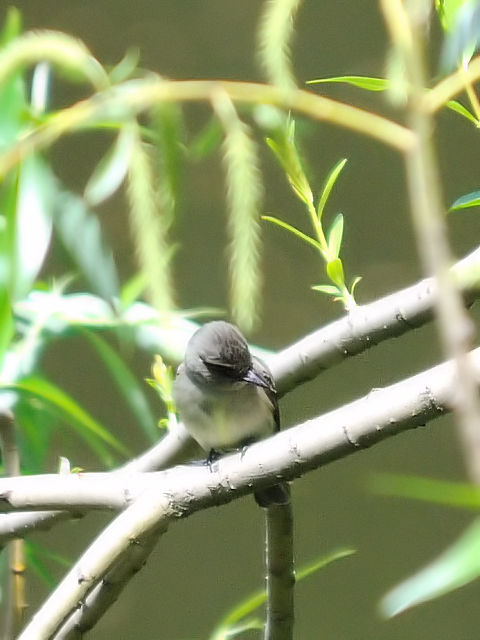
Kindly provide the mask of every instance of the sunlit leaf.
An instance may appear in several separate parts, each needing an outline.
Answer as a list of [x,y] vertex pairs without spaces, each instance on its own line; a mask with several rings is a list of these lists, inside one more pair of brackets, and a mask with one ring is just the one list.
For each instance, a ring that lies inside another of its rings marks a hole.
[[54,199],[56,195],[56,184],[50,169],[41,157],[32,155],[24,160],[20,168],[18,183],[17,206],[15,225],[15,254],[14,269],[11,275],[12,283],[12,299],[22,298],[28,292],[35,280],[43,264],[50,242],[52,230],[52,222]]
[[6,289],[0,289],[0,366],[4,355],[4,354],[9,345],[14,334],[14,325],[12,311],[8,294]]
[[410,578],[400,584],[384,596],[380,604],[381,613],[388,618],[399,614],[412,607],[446,594],[477,579],[480,575],[480,519],[476,519],[469,527],[447,550],[429,565]]
[[338,258],[328,261],[326,268],[329,277],[336,285],[340,286],[344,286],[344,273],[342,261]]
[[56,423],[49,411],[39,410],[38,406],[31,402],[31,398],[19,397],[15,404],[15,420],[18,427],[18,433],[19,447],[22,453],[22,471],[28,473],[41,473],[45,471],[45,465],[47,458],[51,452],[51,436],[54,431]]
[[56,564],[65,569],[69,568],[73,562],[66,557],[55,552],[42,545],[28,541],[25,548],[27,561],[28,566],[32,568],[35,573],[49,585],[52,587],[57,583],[51,571],[46,565],[45,560],[53,561]]
[[467,0],[435,0],[435,6],[443,28],[447,31],[451,30],[455,24],[457,19],[457,15],[460,8]]
[[451,0],[448,2],[445,0],[444,7],[449,7],[449,14],[446,10],[443,15],[442,25],[446,26],[446,33],[441,54],[441,65],[444,69],[448,69],[466,62],[471,58],[479,43],[480,9],[478,2],[467,0]]
[[328,295],[338,296],[341,295],[341,291],[336,287],[333,285],[313,285],[310,289],[324,293]]
[[[262,589],[255,592],[242,601],[229,611],[219,624],[211,636],[209,640],[225,640],[231,636],[229,634],[232,629],[236,629],[242,619],[251,614],[266,601],[266,591]],[[355,551],[351,549],[338,549],[326,555],[319,557],[311,563],[299,569],[296,574],[296,580],[297,582],[308,577],[318,571],[338,560],[352,555]]]
[[10,6],[5,13],[3,29],[0,34],[0,47],[4,46],[8,43],[16,38],[20,34],[22,27],[22,19],[20,11],[16,7]]
[[262,219],[270,222],[282,228],[283,228],[312,246],[316,249],[320,251],[322,250],[321,245],[313,238],[312,238],[295,227],[275,217],[269,216],[262,216]]
[[83,200],[71,192],[62,192],[56,197],[54,223],[61,240],[93,291],[107,300],[111,300],[119,296],[119,283],[112,251],[105,241],[98,218],[88,210]]
[[308,80],[306,84],[337,83],[343,83],[355,86],[356,87],[371,91],[383,91],[389,88],[389,80],[385,78],[358,76],[349,76],[342,76],[323,78]]
[[340,212],[335,218],[330,228],[327,239],[329,250],[332,256],[338,257],[340,253],[341,246],[343,234],[344,220],[343,216]]
[[285,126],[275,131],[275,138],[266,138],[266,143],[274,153],[277,159],[286,172],[288,180],[294,192],[301,201],[308,205],[313,204],[313,195],[301,161],[300,156],[295,143],[295,122],[293,119],[287,122]]
[[127,307],[139,298],[145,290],[147,283],[146,275],[142,272],[139,272],[135,274],[122,285],[120,297],[123,307]]
[[106,341],[96,334],[90,331],[84,331],[84,335],[88,339],[99,355],[119,389],[122,398],[129,407],[150,442],[155,442],[158,438],[158,430],[156,427],[156,420],[152,413],[145,394],[145,387],[140,385],[137,379],[126,365],[124,361]]
[[480,191],[477,190],[464,195],[457,199],[450,207],[449,211],[453,211],[461,209],[466,208],[472,207],[480,205]]
[[325,206],[327,202],[331,192],[338,178],[344,167],[347,162],[347,159],[342,159],[336,163],[327,176],[322,191],[320,195],[319,200],[317,207],[317,211],[318,219],[321,220],[324,210]]
[[354,293],[358,284],[362,279],[362,276],[356,276],[352,281],[351,285],[350,286],[350,293],[352,297],[354,297]]
[[374,491],[384,495],[395,496],[424,501],[436,504],[467,509],[480,510],[480,488],[471,484],[456,482],[450,482],[429,478],[385,474],[376,476],[371,483]]
[[217,117],[212,117],[197,135],[190,144],[188,150],[189,155],[192,159],[197,161],[206,157],[209,155],[220,146],[223,136],[223,130]]
[[480,125],[478,119],[463,105],[459,102],[455,100],[449,100],[445,106],[451,110],[461,115],[471,122],[478,128]]
[[124,445],[62,389],[45,379],[37,377],[32,377],[13,383],[0,384],[0,390],[15,391],[22,395],[39,399],[45,403],[49,410],[65,421],[86,443],[100,458],[105,463],[110,465],[112,461],[110,450],[111,449],[125,456],[129,455],[128,451]]
[[90,178],[85,188],[85,198],[90,205],[94,206],[99,204],[108,198],[119,188],[126,176],[131,159],[134,139],[134,133],[131,126],[126,124],[121,130],[117,138],[112,146],[107,152],[95,169]]

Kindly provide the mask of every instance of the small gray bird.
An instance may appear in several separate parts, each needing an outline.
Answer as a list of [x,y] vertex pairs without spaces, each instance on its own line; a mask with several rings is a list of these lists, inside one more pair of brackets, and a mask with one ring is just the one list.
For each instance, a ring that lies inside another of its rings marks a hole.
[[[173,394],[180,418],[191,435],[208,454],[209,461],[218,453],[242,447],[278,431],[280,427],[279,411],[274,381],[268,367],[259,359],[251,355],[247,342],[239,330],[233,325],[224,321],[212,321],[197,330],[188,343],[183,364],[179,366],[173,390]],[[284,504],[288,499],[287,487],[280,484],[254,493],[257,503],[263,507],[273,504]]]

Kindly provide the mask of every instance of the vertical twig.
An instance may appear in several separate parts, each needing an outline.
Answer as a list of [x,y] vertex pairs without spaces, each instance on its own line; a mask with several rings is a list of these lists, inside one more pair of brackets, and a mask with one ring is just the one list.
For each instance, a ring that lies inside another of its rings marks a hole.
[[[20,629],[26,608],[25,595],[25,564],[24,543],[23,539],[14,539],[8,543],[7,549],[8,557],[8,572],[5,602],[5,616],[2,639],[6,640],[13,639]],[[5,476],[20,476],[20,467],[18,451],[16,444],[14,419],[10,412],[0,412],[0,441]]]
[[452,387],[451,404],[455,411],[469,476],[473,482],[480,484],[480,403],[473,369],[468,353],[472,343],[474,332],[473,325],[464,307],[450,270],[453,260],[449,246],[437,159],[434,150],[433,139],[433,119],[423,103],[426,82],[422,47],[424,24],[428,2],[412,2],[407,9],[401,0],[381,0],[382,9],[391,35],[396,54],[400,59],[408,83],[407,112],[410,127],[415,137],[411,150],[406,152],[405,157],[410,200],[420,257],[425,271],[436,279],[438,294],[436,300],[439,333],[446,357],[454,361],[456,369],[456,380]]
[[294,588],[295,582],[293,548],[293,515],[290,499],[286,504],[272,504],[265,509],[266,533],[266,586],[267,596],[264,640],[292,640],[293,636],[294,614]]

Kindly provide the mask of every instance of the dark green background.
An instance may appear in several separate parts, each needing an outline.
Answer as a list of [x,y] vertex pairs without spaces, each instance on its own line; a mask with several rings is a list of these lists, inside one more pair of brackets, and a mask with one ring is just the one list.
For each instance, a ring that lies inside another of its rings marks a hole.
[[[441,552],[461,532],[471,516],[437,507],[373,496],[366,485],[375,473],[389,471],[464,479],[463,466],[451,420],[446,418],[313,473],[293,486],[297,560],[300,565],[339,546],[354,546],[358,553],[297,585],[296,639],[361,640],[471,640],[477,636],[480,619],[477,584],[386,623],[374,611],[382,593]],[[229,607],[262,583],[262,517],[250,498],[222,508],[201,513],[172,527],[143,569],[93,633],[91,637],[145,640],[204,638]],[[251,0],[73,1],[33,0],[19,3],[27,28],[55,28],[80,37],[104,64],[115,64],[130,46],[140,47],[142,65],[172,78],[203,78],[262,79],[252,51],[262,2]],[[411,229],[402,159],[374,141],[328,126],[308,123],[299,127],[304,132],[312,182],[318,189],[330,167],[343,156],[350,159],[328,206],[327,217],[341,210],[346,218],[344,258],[348,276],[363,275],[357,294],[361,303],[416,281],[420,273]],[[348,74],[383,75],[386,50],[385,31],[376,2],[306,1],[299,14],[293,53],[298,82],[321,76]],[[182,213],[172,232],[181,245],[175,261],[175,281],[181,306],[226,305],[225,218],[221,168],[217,157],[187,168]],[[264,223],[264,310],[261,328],[251,339],[275,350],[340,315],[342,309],[308,287],[323,280],[316,256],[291,236]],[[283,425],[293,424],[428,367],[440,358],[432,326],[377,348],[330,371],[282,400]],[[46,369],[107,423],[115,426],[138,453],[145,445],[138,431],[112,392],[93,354],[73,340],[50,352]],[[452,113],[439,114],[438,140],[446,203],[479,186],[479,147],[474,129]],[[87,135],[61,142],[52,153],[56,168],[69,185],[80,191],[108,142],[107,137]],[[304,212],[286,187],[284,178],[267,153],[262,151],[266,181],[265,211],[302,226]],[[124,197],[117,196],[99,212],[125,278],[133,272],[133,252],[127,232]],[[107,518],[98,515],[57,528],[55,550],[75,556]],[[474,246],[480,228],[475,211],[457,214],[450,223],[454,248],[459,256]],[[323,88],[324,94],[392,113],[382,96],[339,87]],[[55,83],[54,98],[66,105],[80,90]],[[193,130],[205,119],[206,108],[188,108],[188,119]],[[30,601],[34,608],[44,594],[44,587],[32,577]],[[71,463],[89,468],[94,463],[72,446]],[[135,364],[140,378],[149,375],[149,361],[140,357]],[[50,533],[36,539],[49,544]],[[65,451],[52,452],[52,462]]]

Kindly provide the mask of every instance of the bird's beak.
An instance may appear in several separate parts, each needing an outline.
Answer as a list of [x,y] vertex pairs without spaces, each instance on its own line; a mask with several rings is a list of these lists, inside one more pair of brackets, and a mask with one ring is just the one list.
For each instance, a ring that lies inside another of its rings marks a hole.
[[247,372],[243,378],[244,381],[264,388],[269,388],[269,386],[262,377],[255,372],[251,367]]

